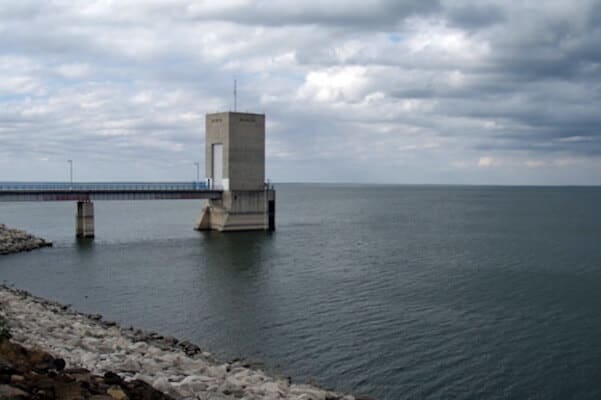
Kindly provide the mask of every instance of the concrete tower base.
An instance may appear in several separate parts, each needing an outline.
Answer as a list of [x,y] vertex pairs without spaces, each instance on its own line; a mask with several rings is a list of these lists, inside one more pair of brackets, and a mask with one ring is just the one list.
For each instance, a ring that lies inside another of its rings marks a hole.
[[266,230],[275,231],[275,191],[272,189],[268,190],[256,191],[224,191],[221,199],[217,200],[209,200],[204,207],[201,215],[195,229],[200,230],[235,231]]
[[92,238],[95,236],[94,229],[94,204],[90,201],[77,201],[76,224],[76,236],[80,238]]

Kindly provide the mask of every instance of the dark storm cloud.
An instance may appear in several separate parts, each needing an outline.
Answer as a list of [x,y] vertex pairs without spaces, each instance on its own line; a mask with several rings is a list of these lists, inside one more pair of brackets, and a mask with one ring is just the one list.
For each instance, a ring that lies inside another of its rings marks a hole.
[[346,1],[336,0],[326,2],[310,0],[301,3],[278,0],[259,0],[232,8],[186,7],[177,16],[199,20],[215,19],[250,25],[285,26],[296,25],[324,25],[342,27],[347,27],[353,29],[389,29],[404,19],[416,15],[427,15],[440,10],[440,2],[436,0],[369,0],[354,3]]
[[491,25],[504,22],[506,16],[502,8],[498,5],[487,3],[489,4],[483,3],[461,4],[457,5],[454,3],[450,3],[446,8],[446,15],[450,22],[463,28],[474,30]]
[[[460,87],[447,87],[422,81],[389,91],[391,95],[398,98],[436,99],[436,114],[495,122],[501,127],[491,131],[499,140],[476,145],[475,149],[493,151],[496,145],[499,150],[523,150],[535,154],[563,152],[591,156],[601,156],[601,115],[598,111],[601,107],[601,30],[599,5],[590,1],[572,5],[555,4],[548,10],[544,7],[523,9],[502,4],[481,6],[465,5],[459,7],[447,6],[445,16],[454,25],[464,28],[473,40],[487,42],[490,52],[475,65],[467,65],[460,69],[466,77],[465,84]],[[475,139],[488,136],[485,130],[471,132]],[[437,127],[442,132],[447,130],[442,127]]]
[[588,80],[600,75],[601,50],[598,44],[601,40],[601,30],[584,30],[562,26],[545,26],[544,31],[531,33],[529,37],[516,38],[512,41],[498,40],[496,51],[492,59],[492,67],[517,79],[536,80],[553,79]]

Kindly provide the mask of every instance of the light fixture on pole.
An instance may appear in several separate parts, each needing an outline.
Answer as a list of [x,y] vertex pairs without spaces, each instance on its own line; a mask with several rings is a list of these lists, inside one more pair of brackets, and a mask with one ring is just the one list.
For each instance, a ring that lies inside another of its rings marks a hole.
[[70,189],[72,189],[73,181],[73,161],[71,160],[67,160],[69,164],[69,176],[70,180],[69,181],[70,185]]
[[194,162],[194,164],[196,167],[196,180],[195,185],[198,189],[199,183],[199,162]]

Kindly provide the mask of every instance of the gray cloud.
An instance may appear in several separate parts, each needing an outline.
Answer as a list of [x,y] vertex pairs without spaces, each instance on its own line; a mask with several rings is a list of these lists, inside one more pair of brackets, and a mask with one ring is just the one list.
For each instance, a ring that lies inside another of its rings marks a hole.
[[92,1],[75,6],[60,2],[25,1],[0,3],[0,179],[63,179],[65,159],[76,159],[81,179],[192,179],[194,161],[202,160],[204,113],[230,108],[232,79],[239,79],[240,109],[268,113],[268,174],[274,180],[476,183],[509,183],[519,175],[519,183],[601,183],[594,171],[601,165],[601,10],[598,1],[519,2],[450,0],[432,1],[360,1],[306,2],[233,0],[200,2],[131,0],[115,3]]
[[209,5],[202,5],[181,7],[177,15],[186,18],[198,20],[214,19],[249,25],[283,26],[300,25],[346,27],[354,30],[359,29],[384,29],[393,27],[407,17],[432,13],[440,9],[439,0],[369,0],[361,2],[352,2],[337,0],[327,2],[311,0],[300,3],[279,0],[260,0],[251,2],[245,2],[227,7],[216,7]]
[[495,24],[499,24],[506,21],[506,14],[500,5],[492,3],[478,2],[460,4],[462,2],[454,1],[448,3],[445,8],[446,10],[446,15],[450,22],[462,28],[466,28],[471,30],[475,30]]

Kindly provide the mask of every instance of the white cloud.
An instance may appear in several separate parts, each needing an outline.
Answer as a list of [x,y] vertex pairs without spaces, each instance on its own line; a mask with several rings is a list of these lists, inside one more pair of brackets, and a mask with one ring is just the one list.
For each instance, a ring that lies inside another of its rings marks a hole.
[[559,141],[565,143],[585,142],[593,140],[593,138],[592,137],[578,136],[568,136],[570,137],[560,138]]
[[477,164],[479,168],[480,167],[483,168],[487,168],[492,166],[495,165],[495,159],[491,157],[487,156],[483,157],[480,157]]
[[368,85],[367,68],[359,66],[351,66],[347,67],[335,67],[317,71],[308,72],[305,82],[299,89],[298,94],[301,99],[308,99],[320,102],[337,102],[341,101],[354,102],[362,100],[365,96]]
[[547,164],[545,161],[541,160],[527,160],[523,163],[529,168],[540,168],[546,166]]
[[465,32],[459,29],[448,27],[443,21],[427,19],[415,18],[408,23],[411,34],[406,42],[408,48],[411,53],[420,53],[436,59],[442,58],[447,59],[459,59],[465,62],[475,62],[482,59],[490,53],[490,45],[485,41],[475,37],[471,37]]
[[83,78],[91,73],[91,69],[89,65],[80,63],[74,63],[70,64],[63,64],[56,67],[56,71],[62,76],[66,78],[73,79]]

